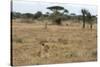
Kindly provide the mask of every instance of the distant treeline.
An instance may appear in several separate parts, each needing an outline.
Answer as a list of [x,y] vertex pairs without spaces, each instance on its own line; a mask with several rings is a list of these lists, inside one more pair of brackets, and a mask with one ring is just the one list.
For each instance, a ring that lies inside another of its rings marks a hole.
[[[32,21],[34,20],[38,20],[42,21],[43,20],[52,20],[53,22],[53,24],[62,25],[62,21],[65,21],[70,20],[75,22],[79,22],[82,21],[83,25],[82,24],[83,28],[85,28],[85,24],[88,23],[89,24],[91,29],[92,29],[93,24],[96,23],[97,23],[97,15],[93,15],[86,9],[81,9],[80,13],[81,11],[81,15],[77,15],[74,13],[70,13],[69,15],[69,11],[63,7],[61,6],[52,6],[45,8],[49,10],[53,12],[52,13],[46,12],[44,15],[41,11],[37,11],[36,13],[33,14],[31,13],[25,13],[15,12],[11,12],[12,18],[12,19],[16,19],[20,18],[21,20],[21,18],[25,20],[25,19],[27,20],[22,22],[27,22],[28,23]],[[31,20],[31,21],[29,20],[30,18]]]
[[[53,14],[49,14],[48,12],[45,14],[44,14],[40,11],[36,12],[35,14],[29,13],[25,13],[15,12],[11,12],[12,18],[13,19],[23,18],[27,18],[28,19],[29,18],[34,19],[38,19],[36,20],[40,19],[44,20],[45,19],[54,19],[58,17],[61,17],[63,21],[64,20],[80,20],[78,21],[82,20],[82,15],[77,15],[74,13],[69,14],[71,15],[64,14],[59,16],[55,15],[57,16],[53,16]],[[92,16],[94,19],[95,20],[98,18],[96,16]]]

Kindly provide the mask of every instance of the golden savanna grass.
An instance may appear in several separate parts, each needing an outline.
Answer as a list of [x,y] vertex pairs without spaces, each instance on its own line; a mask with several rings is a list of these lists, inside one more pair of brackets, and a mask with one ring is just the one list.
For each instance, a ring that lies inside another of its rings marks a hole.
[[[84,29],[82,28],[82,24],[80,23],[71,23],[71,21],[66,21],[64,22],[68,24],[67,26],[65,25],[58,26],[56,25],[48,25],[46,30],[45,28],[45,24],[43,24],[41,22],[43,21],[37,21],[35,22],[40,22],[42,24],[35,23],[26,23],[12,22],[12,53],[13,65],[28,65],[47,64],[62,63],[73,62],[90,61],[96,61],[97,59],[97,45],[96,41],[97,37],[96,24],[93,25],[93,30],[89,29],[88,24],[86,24],[86,28]],[[45,51],[45,47],[41,46],[41,44],[47,45],[48,47]]]

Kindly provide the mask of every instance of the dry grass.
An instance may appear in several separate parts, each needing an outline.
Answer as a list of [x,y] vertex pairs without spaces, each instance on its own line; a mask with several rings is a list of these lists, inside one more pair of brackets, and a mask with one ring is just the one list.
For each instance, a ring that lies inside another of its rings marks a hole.
[[[34,65],[43,64],[62,63],[73,62],[90,61],[96,61],[97,59],[97,50],[96,37],[97,39],[96,30],[96,26],[95,24],[92,30],[92,31],[87,27],[86,29],[82,29],[82,24],[77,23],[71,24],[70,24],[67,26],[63,25],[65,26],[49,25],[47,29],[48,30],[44,29],[44,25],[42,23],[41,25],[33,23],[30,24],[26,23],[19,23],[13,22],[12,31],[13,29],[13,42],[12,40],[13,48],[13,58],[13,65],[28,65],[32,64]],[[47,52],[45,52],[44,48],[41,48],[44,46],[41,46],[41,42],[49,47]]]

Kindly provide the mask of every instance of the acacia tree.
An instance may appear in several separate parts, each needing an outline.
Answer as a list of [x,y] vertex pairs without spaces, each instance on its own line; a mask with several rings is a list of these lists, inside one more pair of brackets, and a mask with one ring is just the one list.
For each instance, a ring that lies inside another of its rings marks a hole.
[[81,12],[82,12],[83,22],[83,28],[85,28],[85,27],[86,15],[88,11],[86,9],[82,9]]
[[64,9],[63,14],[63,15],[68,13],[70,12],[66,9]]
[[[64,7],[58,6],[50,6],[52,7],[47,7],[47,9],[51,10],[53,13],[54,20],[53,21],[57,23],[55,24],[61,25],[61,17],[58,15],[61,15],[60,11],[63,10],[65,10]],[[67,10],[66,11],[67,13]]]
[[52,7],[48,7],[46,8],[54,12],[52,13],[55,15],[57,15],[57,13],[61,13],[58,11],[63,10],[64,10],[64,7],[58,6],[50,6]]
[[34,16],[35,19],[37,19],[43,15],[41,11],[37,11]]

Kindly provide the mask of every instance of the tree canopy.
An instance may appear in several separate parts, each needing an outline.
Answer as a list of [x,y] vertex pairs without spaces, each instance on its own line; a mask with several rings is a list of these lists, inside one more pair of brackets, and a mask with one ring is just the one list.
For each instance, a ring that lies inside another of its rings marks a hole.
[[63,10],[64,8],[65,7],[57,6],[50,6],[52,7],[47,7],[47,9],[54,10]]

